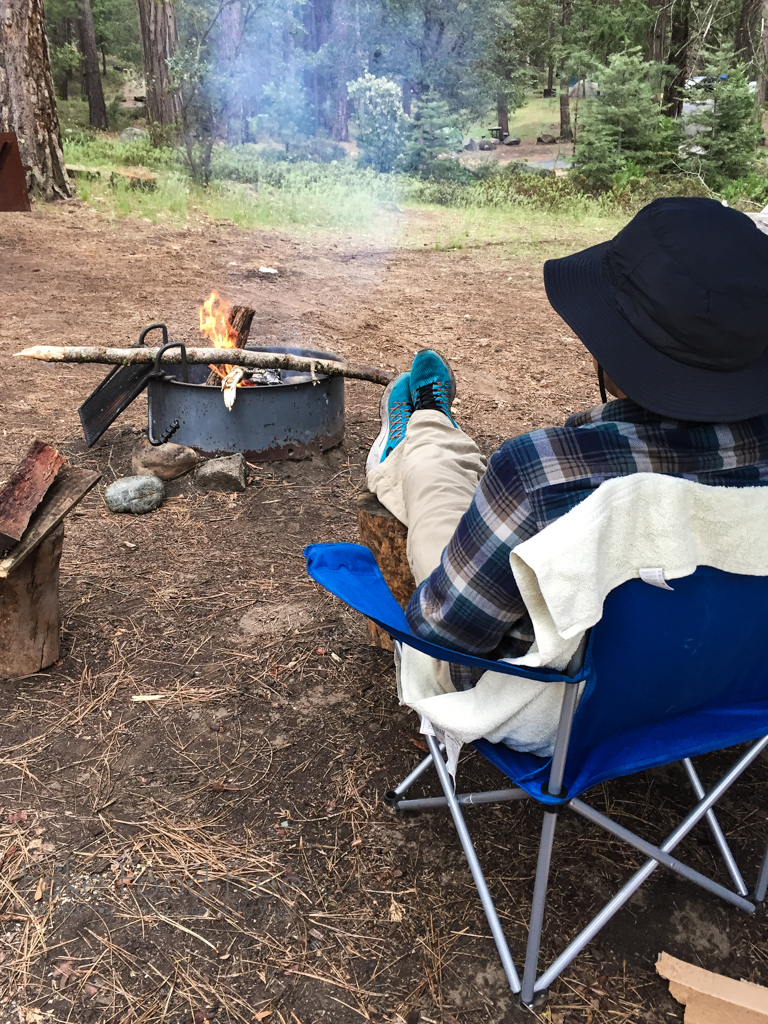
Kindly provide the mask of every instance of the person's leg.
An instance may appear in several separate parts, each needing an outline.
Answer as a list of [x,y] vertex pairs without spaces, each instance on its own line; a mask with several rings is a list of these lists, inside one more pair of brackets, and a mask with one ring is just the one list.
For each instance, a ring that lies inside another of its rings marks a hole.
[[[384,429],[374,450],[387,452],[382,461],[369,460],[367,479],[368,487],[390,511],[408,527],[408,558],[416,583],[420,583],[438,566],[442,552],[471,501],[477,485],[485,470],[485,461],[475,442],[456,426],[450,415],[450,404],[455,390],[448,365],[434,353],[424,352],[416,356],[409,383],[416,402],[431,407],[418,408],[407,417],[404,432],[395,419],[401,414],[400,404],[405,381],[399,378],[391,395],[382,402],[382,421],[390,427],[389,437]],[[424,384],[442,376],[443,381]],[[424,364],[431,356],[433,361],[425,368]],[[428,401],[434,393],[436,401]]]

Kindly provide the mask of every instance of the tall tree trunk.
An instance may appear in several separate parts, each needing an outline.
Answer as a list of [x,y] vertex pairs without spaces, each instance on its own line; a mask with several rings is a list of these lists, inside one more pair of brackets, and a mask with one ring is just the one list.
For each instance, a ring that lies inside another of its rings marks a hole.
[[241,0],[233,0],[221,7],[218,52],[221,70],[227,72],[229,79],[226,90],[223,114],[224,123],[218,126],[218,134],[224,134],[230,146],[243,143],[244,115],[244,98],[239,77],[240,68],[237,62],[240,56],[245,25],[243,8]]
[[573,137],[570,114],[570,102],[568,81],[568,77],[562,77],[560,85],[560,139],[565,142],[571,142]]
[[[648,32],[647,45],[648,60],[662,63],[666,60],[667,52],[668,5],[666,0],[651,0],[650,6],[655,15],[655,19]],[[747,0],[748,3],[754,0]]]
[[172,91],[167,61],[175,52],[178,40],[174,9],[172,3],[161,0],[138,0],[139,18],[141,33],[143,61],[146,81],[146,95],[147,117],[150,122],[162,126],[173,125],[181,110],[181,97],[177,91]]
[[757,86],[755,100],[757,107],[761,109],[768,101],[768,0],[762,0],[760,15],[760,39],[757,54],[758,69]]
[[0,131],[16,131],[23,163],[29,167],[32,188],[46,199],[66,198],[71,195],[70,183],[66,173],[48,49],[42,0],[0,0],[0,24],[2,28],[2,44],[0,48]]
[[499,94],[497,98],[497,122],[502,131],[502,138],[506,137],[509,133],[509,114],[507,97],[503,94]]
[[670,39],[670,50],[667,62],[676,69],[674,76],[665,88],[664,99],[667,114],[671,117],[678,117],[682,111],[683,92],[688,75],[689,16],[690,6],[690,0],[677,0],[673,9]]
[[410,79],[404,77],[402,85],[402,102],[403,110],[406,115],[410,116],[412,111],[412,83]]
[[554,76],[555,70],[553,58],[550,57],[547,72],[547,83],[546,92],[549,97],[553,96],[554,90]]
[[755,54],[756,42],[760,35],[759,17],[762,5],[762,0],[743,0],[738,27],[736,33],[734,44],[735,49],[745,62],[751,61]]
[[336,97],[334,116],[332,131],[332,137],[335,141],[342,142],[349,142],[349,100],[344,87],[343,94]]
[[99,66],[99,57],[96,42],[92,12],[90,0],[81,0],[81,15],[78,23],[81,53],[83,54],[83,78],[89,106],[89,119],[90,125],[102,130],[108,130],[106,109]]

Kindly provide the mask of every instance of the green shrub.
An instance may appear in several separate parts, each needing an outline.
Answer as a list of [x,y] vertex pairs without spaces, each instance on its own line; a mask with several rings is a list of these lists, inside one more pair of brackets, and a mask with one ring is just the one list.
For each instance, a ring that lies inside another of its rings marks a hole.
[[726,46],[708,52],[705,73],[712,82],[710,89],[698,91],[703,99],[711,102],[688,115],[685,122],[702,126],[703,130],[687,138],[684,147],[687,165],[703,176],[706,181],[716,187],[724,187],[735,180],[745,178],[753,171],[762,129],[755,116],[754,99],[750,91],[745,65],[735,57],[732,47]]
[[679,129],[675,123],[663,116],[653,92],[653,81],[658,75],[658,65],[644,61],[638,48],[610,56],[608,66],[599,69],[597,75],[600,87],[600,95],[590,103],[578,137],[572,167],[595,189],[610,189],[614,176],[630,163],[643,169],[659,168],[660,162],[666,164],[675,157],[678,145]]
[[[450,113],[447,103],[435,93],[428,93],[421,98],[416,107],[415,113],[408,129],[408,134],[398,166],[403,172],[438,181],[457,180],[471,180],[457,170],[462,167],[457,161],[439,160],[441,155],[455,151],[461,146],[462,134],[455,116]],[[439,163],[446,165],[441,171],[438,167]],[[451,162],[455,169],[450,169]]]
[[388,172],[393,169],[403,149],[408,119],[402,108],[401,88],[396,82],[384,77],[377,77],[368,72],[347,85],[349,95],[356,103],[357,140],[364,162],[380,172]]

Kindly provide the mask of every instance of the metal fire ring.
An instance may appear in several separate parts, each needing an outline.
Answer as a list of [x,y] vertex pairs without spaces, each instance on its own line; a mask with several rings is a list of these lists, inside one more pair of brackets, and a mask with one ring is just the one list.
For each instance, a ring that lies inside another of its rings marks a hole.
[[[226,410],[220,388],[204,384],[210,373],[208,365],[188,366],[188,381],[184,380],[181,366],[165,365],[161,376],[151,378],[148,385],[149,438],[156,444],[168,440],[195,448],[208,456],[242,451],[251,462],[306,458],[338,445],[345,435],[344,377],[317,374],[314,381],[309,373],[281,370],[282,383],[264,386],[240,387],[232,411]],[[312,349],[246,346],[249,351],[292,355],[345,362],[339,355]]]

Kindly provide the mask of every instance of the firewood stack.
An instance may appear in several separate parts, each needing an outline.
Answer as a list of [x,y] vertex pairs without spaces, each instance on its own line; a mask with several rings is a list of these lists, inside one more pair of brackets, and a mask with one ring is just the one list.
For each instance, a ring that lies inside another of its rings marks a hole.
[[97,472],[70,468],[61,454],[44,442],[36,440],[0,492],[0,679],[18,678],[35,673],[54,663],[59,657],[60,614],[58,592],[59,566],[64,534],[64,517],[101,478]]

